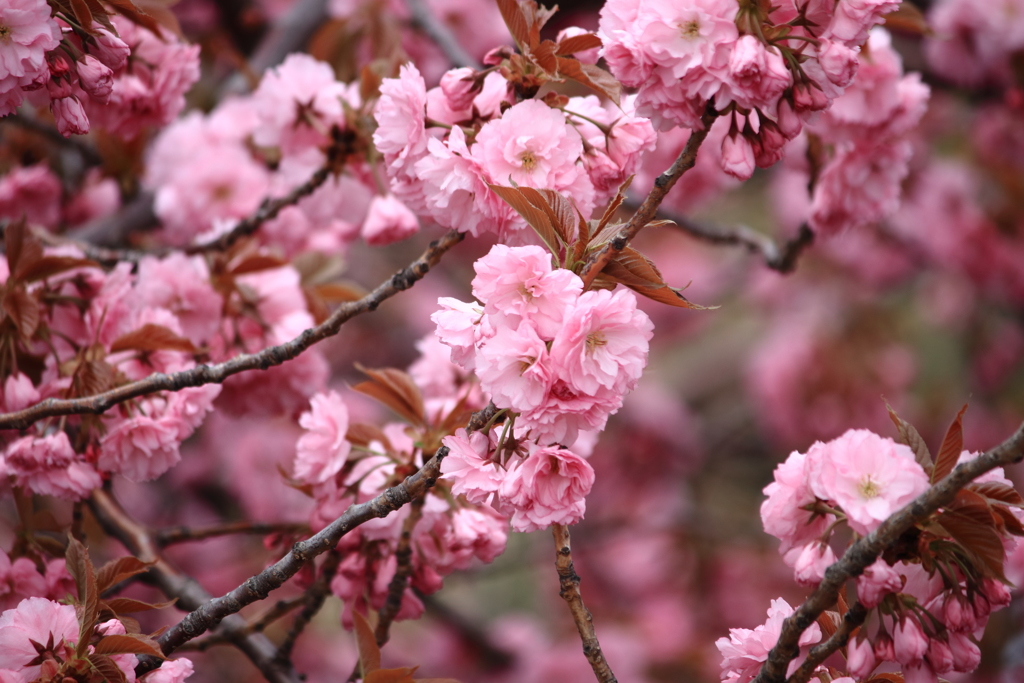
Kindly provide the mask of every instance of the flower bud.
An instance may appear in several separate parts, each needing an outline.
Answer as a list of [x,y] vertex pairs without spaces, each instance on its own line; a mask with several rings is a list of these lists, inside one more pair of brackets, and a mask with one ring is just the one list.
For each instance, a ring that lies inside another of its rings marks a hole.
[[789,140],[793,139],[799,134],[802,129],[803,125],[799,117],[788,100],[784,98],[779,101],[777,116],[780,132]]
[[375,197],[371,202],[366,219],[364,221],[361,232],[364,239],[369,245],[382,246],[407,238],[419,230],[419,224],[415,215],[398,199],[392,195]]
[[893,634],[893,644],[896,661],[907,666],[919,664],[928,649],[929,641],[915,618],[911,617],[906,617],[895,626]]
[[91,55],[86,55],[82,61],[78,63],[78,71],[81,87],[92,99],[101,104],[108,104],[113,88],[113,71]]
[[130,47],[117,36],[104,28],[98,28],[94,36],[95,44],[88,47],[89,51],[103,64],[114,71],[116,71],[124,66],[130,54]]
[[731,135],[725,137],[722,142],[721,155],[721,164],[724,171],[741,180],[746,180],[752,175],[755,165],[754,151],[750,141],[742,135]]
[[855,638],[848,644],[847,657],[847,670],[856,678],[860,680],[866,680],[876,665],[876,659],[871,642],[867,639]]
[[824,577],[825,570],[836,560],[835,554],[828,545],[818,542],[814,542],[805,546],[798,557],[794,566],[794,574],[796,581],[802,585],[818,585]]
[[871,609],[877,606],[887,594],[899,591],[902,586],[902,580],[900,574],[883,560],[879,558],[863,572],[857,580],[857,591],[858,601],[867,608]]
[[73,134],[82,135],[88,133],[90,129],[90,123],[80,101],[75,97],[63,97],[51,101],[50,106],[55,119],[58,130],[65,138]]
[[473,69],[466,67],[447,71],[441,78],[440,87],[448,101],[449,107],[456,112],[467,110],[472,106],[474,97],[480,91],[480,84],[474,77],[475,73]]
[[832,83],[841,88],[846,88],[853,80],[858,70],[858,57],[856,51],[839,42],[824,40],[819,47],[818,60],[826,76]]
[[943,619],[946,626],[952,631],[967,632],[974,630],[976,622],[974,618],[973,611],[966,606],[962,597],[958,594],[949,594],[944,597],[943,612]]
[[953,670],[961,672],[971,672],[976,668],[980,662],[981,655],[978,647],[970,638],[968,634],[958,633],[949,633],[948,640],[953,659]]
[[889,634],[884,632],[875,637],[874,648],[874,653],[877,661],[896,661],[893,641]]
[[926,660],[931,669],[936,673],[947,673],[953,670],[954,664],[953,655],[949,645],[945,641],[935,638],[930,641],[928,651],[926,655]]

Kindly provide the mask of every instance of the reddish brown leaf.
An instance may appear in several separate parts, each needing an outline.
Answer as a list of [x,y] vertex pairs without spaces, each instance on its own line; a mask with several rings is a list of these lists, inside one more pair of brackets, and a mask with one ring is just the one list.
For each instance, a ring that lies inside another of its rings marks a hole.
[[130,0],[107,0],[108,4],[112,6],[118,13],[134,23],[144,27],[158,36],[162,34],[159,24],[150,16],[145,13]]
[[521,10],[525,16],[526,22],[529,28],[529,44],[531,48],[540,43],[540,31],[550,18],[554,15],[557,10],[557,6],[550,8],[542,7],[534,0],[522,0],[521,5]]
[[564,39],[557,44],[556,55],[562,56],[571,55],[578,52],[602,47],[603,43],[597,35],[592,33],[586,33]]
[[414,425],[425,425],[423,399],[418,387],[407,373],[393,368],[369,369],[357,364],[356,368],[371,378],[369,382],[363,382],[353,387],[357,391],[373,397],[396,412]]
[[498,6],[504,20],[512,36],[521,49],[533,47],[530,41],[530,32],[525,15],[517,0],[497,0]]
[[968,489],[980,495],[990,499],[1013,505],[1024,505],[1024,500],[1018,492],[1011,486],[997,482],[986,482],[969,484]]
[[494,192],[524,218],[529,225],[533,228],[545,243],[553,254],[557,255],[561,252],[557,233],[546,212],[532,205],[523,195],[520,188],[506,187],[494,185],[489,185],[490,189]]
[[126,678],[124,674],[113,660],[108,656],[98,653],[93,653],[88,656],[88,660],[97,672],[109,683],[126,683]]
[[324,283],[326,284],[317,285],[312,288],[312,292],[324,300],[330,302],[345,302],[356,301],[366,296],[367,292],[357,285],[352,284],[334,283]]
[[365,446],[369,445],[372,441],[378,441],[388,446],[389,442],[383,431],[375,425],[363,423],[350,423],[345,439],[356,445]]
[[628,286],[634,284],[648,286],[666,286],[661,273],[653,263],[638,251],[630,247],[626,247],[612,259],[603,271],[615,277]]
[[239,275],[277,268],[287,265],[287,262],[282,259],[273,256],[256,254],[246,257],[231,267],[229,272],[234,275]]
[[354,610],[353,615],[354,627],[359,655],[360,666],[364,681],[369,681],[368,676],[380,669],[381,654],[374,635],[372,627],[362,614]]
[[924,15],[919,8],[909,3],[901,3],[899,8],[884,16],[885,27],[890,30],[917,35],[934,35]]
[[549,190],[539,190],[525,186],[518,188],[520,195],[534,207],[544,212],[552,226],[560,238],[560,242],[564,244],[571,242],[575,235],[576,216],[572,202],[566,197],[557,192]]
[[85,360],[80,365],[75,374],[73,385],[73,393],[77,396],[91,396],[105,391],[113,386],[115,375],[114,368],[103,360]]
[[984,575],[1004,579],[1003,566],[1005,551],[999,537],[994,528],[995,524],[990,513],[986,512],[981,515],[974,507],[958,510],[948,510],[939,515],[938,522],[964,549],[978,558],[976,569]]
[[156,657],[165,658],[160,648],[148,642],[138,635],[126,635],[113,635],[102,637],[95,645],[95,652],[99,654],[112,655],[128,653],[150,655]]
[[558,61],[555,55],[556,44],[550,40],[546,40],[530,50],[530,55],[537,66],[550,75],[555,75],[558,68]]
[[963,434],[962,419],[967,407],[966,403],[949,427],[943,441],[936,459],[930,482],[934,483],[945,477],[954,469],[963,449]]
[[919,465],[931,476],[933,469],[933,461],[929,450],[924,440],[914,426],[900,418],[891,406],[886,402],[887,408],[890,418],[897,428],[901,443],[911,448]]
[[565,57],[558,57],[558,73],[562,76],[575,81],[606,96],[616,104],[620,104],[621,84],[609,73],[594,65],[584,64],[573,58]]
[[148,352],[163,350],[169,350],[190,353],[197,352],[194,346],[189,340],[179,336],[169,329],[159,325],[148,323],[140,328],[121,336],[113,342],[110,349],[111,353],[129,350]]
[[866,683],[904,683],[904,676],[900,673],[877,673]]
[[45,279],[72,269],[83,267],[98,267],[97,263],[91,260],[72,257],[50,256],[44,256],[22,270],[20,279],[25,282],[32,282]]
[[83,0],[70,0],[70,4],[78,24],[87,30],[91,28],[93,21],[93,15],[87,3]]
[[824,611],[817,617],[817,622],[823,633],[822,641],[829,639],[837,630],[839,621],[841,620],[838,614],[832,611]]
[[132,613],[166,608],[175,604],[176,600],[153,604],[130,598],[117,597],[105,602],[106,607],[118,615],[122,613]]
[[39,305],[35,297],[20,286],[16,282],[12,282],[10,287],[5,292],[2,301],[2,307],[4,311],[14,324],[23,340],[29,340],[38,328],[40,320]]
[[97,584],[99,592],[103,593],[119,583],[146,571],[153,563],[148,563],[132,556],[127,556],[112,560],[103,565],[97,572]]
[[418,667],[401,667],[403,668],[385,669],[379,669],[374,671],[364,679],[364,683],[414,683],[413,674]]
[[14,273],[16,271],[24,245],[27,231],[24,217],[8,225],[4,232],[5,249],[9,273]]
[[99,594],[97,587],[96,575],[87,550],[77,539],[69,535],[69,542],[65,557],[67,569],[75,580],[78,594],[79,608],[78,612],[80,631],[77,653],[80,657],[86,654],[95,626],[98,612]]
[[177,1],[157,0],[136,0],[135,3],[139,10],[143,12],[154,20],[160,26],[167,29],[172,33],[180,38],[184,36],[177,17],[169,7]]

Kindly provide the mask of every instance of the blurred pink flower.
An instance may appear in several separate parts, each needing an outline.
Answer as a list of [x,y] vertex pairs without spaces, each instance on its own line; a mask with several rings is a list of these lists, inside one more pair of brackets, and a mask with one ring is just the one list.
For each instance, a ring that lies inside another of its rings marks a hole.
[[299,423],[306,431],[296,445],[294,476],[301,481],[312,484],[320,484],[337,474],[345,464],[352,445],[345,439],[349,421],[346,405],[340,396],[334,391],[314,395],[310,401],[310,410],[300,416]]
[[585,497],[590,491],[594,481],[594,471],[588,462],[571,451],[555,447],[534,447],[525,459],[507,472],[499,490],[500,506],[512,515],[511,523],[514,530],[524,532],[544,529],[553,524],[573,525],[584,517],[586,506]]

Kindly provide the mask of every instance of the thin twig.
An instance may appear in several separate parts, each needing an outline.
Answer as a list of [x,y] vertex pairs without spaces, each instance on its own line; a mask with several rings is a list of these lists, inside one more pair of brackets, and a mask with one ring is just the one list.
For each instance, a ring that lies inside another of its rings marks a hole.
[[181,542],[198,541],[218,536],[240,534],[269,535],[276,533],[308,533],[310,525],[302,523],[268,523],[234,522],[198,528],[180,526],[159,530],[154,533],[154,541],[158,547],[164,547]]
[[114,247],[124,243],[129,234],[156,226],[159,222],[154,211],[154,195],[148,191],[141,191],[115,214],[97,218],[66,233],[65,237],[75,241],[105,247]]
[[[285,600],[279,600],[266,612],[248,622],[244,632],[248,634],[255,633],[261,633],[273,623],[286,615],[304,603],[306,596],[304,594]],[[197,639],[183,645],[177,649],[178,652],[189,651],[204,651],[215,646],[232,644],[229,640],[220,634],[212,634],[205,637]]]
[[815,235],[806,222],[801,225],[796,235],[780,245],[770,237],[743,225],[727,228],[706,225],[689,218],[660,210],[657,215],[672,221],[678,229],[696,238],[713,244],[736,245],[744,247],[748,252],[761,256],[767,267],[782,273],[789,273],[793,271],[802,252],[813,243]]
[[605,657],[596,634],[591,613],[584,605],[580,590],[580,577],[576,574],[571,554],[570,535],[567,526],[554,524],[552,528],[556,551],[556,567],[560,584],[560,595],[567,603],[580,635],[584,654],[591,666],[599,683],[618,683]]
[[[148,571],[148,575],[160,590],[169,598],[177,598],[177,608],[191,610],[209,602],[212,598],[195,580],[181,573],[160,556],[157,547],[148,531],[129,516],[107,490],[95,489],[89,500],[90,509],[106,532],[120,541],[131,554],[141,560],[154,563]],[[217,634],[221,635],[245,654],[271,683],[299,683],[300,679],[291,666],[280,666],[273,661],[277,649],[264,635],[248,633],[246,620],[236,615],[232,615],[217,623]],[[153,657],[141,658],[137,670],[138,676],[159,666],[161,662]],[[170,650],[164,648],[164,654],[170,654]]]
[[1024,423],[1014,434],[1000,445],[972,460],[958,465],[950,474],[886,520],[875,530],[850,546],[841,559],[827,569],[823,581],[811,595],[783,624],[778,640],[753,683],[784,683],[789,662],[799,655],[799,637],[821,613],[835,603],[840,590],[849,579],[859,575],[908,530],[953,500],[957,492],[971,481],[994,468],[1021,461],[1024,457]]
[[810,650],[807,658],[795,672],[788,678],[787,683],[808,683],[815,669],[832,654],[841,648],[846,646],[853,631],[863,624],[868,614],[868,610],[860,602],[855,602],[849,609],[833,635],[824,642],[817,645]]
[[330,585],[340,565],[343,555],[335,548],[326,553],[325,559],[321,566],[319,575],[311,586],[307,589],[302,597],[302,609],[293,622],[284,640],[279,646],[276,658],[277,662],[284,663],[290,661],[293,648],[299,636],[324,604],[326,597],[330,591]]
[[655,218],[659,207],[664,198],[683,174],[694,166],[698,151],[718,113],[714,108],[713,102],[709,102],[701,119],[703,129],[691,131],[689,139],[680,154],[670,167],[656,179],[650,192],[626,225],[602,248],[590,256],[580,275],[586,289],[616,254],[621,253],[635,236],[650,222]]
[[[440,474],[441,464],[449,450],[443,446],[420,470],[397,485],[387,489],[370,501],[350,506],[340,517],[309,539],[295,544],[289,553],[276,563],[220,598],[208,600],[160,636],[158,640],[164,652],[169,653],[182,644],[197,637],[247,605],[266,598],[269,594],[298,572],[305,564],[321,554],[335,548],[340,539],[351,530],[374,518],[382,518],[406,504],[433,486]],[[468,431],[480,430],[498,410],[491,404],[472,416],[467,426]]]
[[470,67],[477,70],[481,68],[480,64],[465,51],[446,25],[437,18],[423,0],[406,0],[406,5],[410,12],[412,24],[429,37],[441,50],[454,67]]
[[411,539],[413,530],[421,518],[426,496],[422,495],[411,502],[409,514],[404,521],[400,538],[395,553],[397,562],[396,571],[389,584],[385,602],[379,611],[379,617],[375,632],[375,638],[379,648],[388,642],[390,628],[401,607],[404,595],[413,571]]
[[100,414],[113,406],[128,400],[160,391],[177,391],[184,388],[222,382],[230,376],[249,370],[264,370],[281,364],[296,357],[315,344],[338,333],[343,324],[357,315],[374,310],[382,303],[396,294],[411,287],[426,275],[447,251],[464,239],[464,234],[453,230],[433,242],[421,256],[358,301],[344,303],[324,322],[303,332],[292,340],[276,346],[269,347],[255,354],[242,354],[224,362],[213,365],[199,365],[190,369],[169,374],[156,373],[148,377],[93,396],[71,399],[48,399],[20,411],[0,415],[0,429],[25,429],[37,420],[49,417],[78,414]]
[[102,157],[96,149],[79,136],[65,138],[54,126],[44,122],[19,113],[15,113],[0,119],[0,124],[12,124],[43,136],[53,143],[61,147],[72,150],[81,156],[83,162],[88,166],[100,166],[103,162]]

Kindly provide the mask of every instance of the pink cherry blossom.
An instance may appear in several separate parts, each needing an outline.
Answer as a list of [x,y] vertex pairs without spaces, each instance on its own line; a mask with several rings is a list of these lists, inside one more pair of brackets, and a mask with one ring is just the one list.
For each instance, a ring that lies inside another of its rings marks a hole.
[[0,177],[0,217],[18,220],[24,216],[29,224],[55,229],[60,221],[60,206],[62,191],[60,181],[44,163],[26,167],[17,167]]
[[887,518],[926,490],[929,485],[927,474],[916,461],[910,448],[865,430],[849,430],[842,436],[826,444],[815,444],[807,456],[811,459],[810,481],[812,490],[819,498],[835,501],[846,514],[851,528],[861,534],[867,534]]
[[0,31],[4,35],[0,45],[0,116],[5,116],[13,112],[22,101],[22,89],[40,83],[48,77],[48,69],[44,53],[57,47],[61,37],[59,26],[51,14],[50,6],[43,0],[9,0],[0,10]]
[[551,347],[551,358],[559,376],[580,393],[594,394],[602,387],[624,394],[634,388],[646,364],[649,341],[653,334],[653,325],[647,315],[636,308],[636,297],[630,290],[621,289],[613,293],[607,290],[588,291],[581,295],[575,305],[567,313]]
[[903,586],[902,576],[884,560],[879,558],[862,573],[857,579],[857,593],[858,601],[869,609],[876,607],[887,594],[899,592]]
[[91,55],[86,55],[77,65],[77,71],[81,87],[89,96],[93,100],[101,104],[109,102],[113,87],[113,71],[99,60]]
[[34,562],[26,557],[19,557],[12,562],[6,552],[0,549],[0,612],[13,608],[25,598],[47,596],[48,590],[45,578],[38,572]]
[[345,438],[349,423],[347,407],[341,397],[334,391],[314,395],[310,401],[310,411],[302,413],[298,423],[307,431],[297,442],[294,476],[301,481],[312,484],[321,484],[336,474],[343,468],[352,446]]
[[803,546],[815,538],[820,538],[826,529],[836,518],[830,514],[815,514],[802,508],[816,501],[808,479],[807,461],[811,454],[794,452],[774,470],[774,482],[765,487],[764,492],[767,498],[761,505],[761,515],[765,531],[781,540],[780,553],[785,555],[795,548]]
[[571,451],[554,447],[532,448],[529,455],[506,474],[499,491],[502,507],[512,513],[511,523],[514,530],[524,532],[544,529],[553,524],[573,524],[582,519],[585,512],[585,497],[590,492],[594,479],[594,471],[588,462]]
[[468,433],[463,429],[458,429],[455,434],[444,438],[442,443],[449,448],[449,454],[442,463],[441,473],[452,480],[452,494],[463,495],[472,503],[479,504],[485,503],[500,487],[506,472],[489,457],[493,447],[491,438],[479,432]]
[[518,412],[530,412],[542,404],[551,386],[552,373],[548,357],[548,349],[532,325],[525,323],[514,329],[502,327],[479,349],[476,358],[476,373],[480,380],[482,389],[490,395],[498,408],[509,408]]
[[796,557],[793,567],[795,580],[802,585],[817,586],[823,579],[826,571],[837,559],[835,554],[828,545],[820,542],[814,542],[805,546]]
[[385,79],[380,88],[381,95],[374,112],[378,125],[373,137],[374,143],[383,156],[393,192],[414,211],[419,211],[423,208],[423,191],[412,166],[426,154],[428,137],[425,126],[426,87],[422,77],[414,65],[409,64],[401,67],[399,79]]
[[407,238],[418,232],[420,226],[417,217],[398,199],[392,195],[374,197],[370,204],[367,216],[361,231],[363,239],[369,244],[376,246],[384,246]]
[[39,676],[41,666],[28,664],[40,656],[32,641],[45,645],[53,641],[53,654],[62,659],[69,658],[73,653],[72,647],[78,642],[79,628],[74,606],[64,605],[39,597],[33,597],[22,600],[17,607],[0,614],[0,670],[10,670],[22,677],[24,681],[31,681]]
[[[768,654],[778,641],[784,619],[792,614],[794,610],[783,598],[773,600],[769,609],[767,622],[752,630],[737,628],[731,629],[729,638],[720,638],[715,643],[722,656],[722,673],[721,680],[725,683],[746,683],[754,678],[767,658]],[[806,649],[821,640],[821,629],[816,623],[803,631],[798,641],[803,653],[791,662],[789,670],[795,669],[806,655]]]
[[172,660],[164,660],[159,667],[147,675],[145,679],[146,683],[181,683],[187,678],[191,676],[194,670],[193,662],[186,658],[180,658]]
[[71,500],[81,500],[93,489],[101,486],[101,478],[93,467],[76,455],[65,432],[57,432],[43,437],[26,436],[15,441],[8,446],[0,463],[0,470],[14,476],[16,484],[28,488],[41,495],[49,495]]

